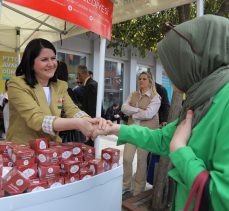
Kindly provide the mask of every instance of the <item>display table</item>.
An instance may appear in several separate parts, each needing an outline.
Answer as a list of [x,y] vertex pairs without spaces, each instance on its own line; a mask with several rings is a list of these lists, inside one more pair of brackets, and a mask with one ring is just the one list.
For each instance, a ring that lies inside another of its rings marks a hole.
[[106,172],[87,179],[62,186],[50,189],[43,190],[38,192],[32,192],[14,196],[6,197],[0,199],[0,210],[3,211],[94,211],[121,211],[122,197],[122,184],[123,166],[118,167]]

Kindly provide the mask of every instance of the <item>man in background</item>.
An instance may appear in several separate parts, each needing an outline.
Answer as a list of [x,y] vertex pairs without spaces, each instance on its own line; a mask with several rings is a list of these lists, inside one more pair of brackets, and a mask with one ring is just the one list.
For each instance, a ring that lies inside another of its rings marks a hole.
[[113,103],[113,105],[108,108],[105,114],[105,119],[110,120],[113,122],[117,122],[115,123],[120,124],[121,117],[122,115],[120,114],[122,114],[120,106],[118,103]]
[[82,82],[83,88],[84,86],[83,98],[81,103],[82,107],[83,112],[84,111],[93,118],[96,116],[96,112],[97,94],[97,89],[98,85],[97,82],[90,77],[89,72],[86,66],[84,65],[79,65],[77,68],[77,77],[80,82]]
[[83,83],[78,80],[80,79],[76,78],[76,85],[73,89],[73,93],[74,95],[77,99],[78,100],[78,104],[77,104],[80,109],[83,110],[82,107],[82,103],[84,96],[84,90]]
[[[84,143],[86,139],[86,138],[80,131],[74,130],[65,130],[67,131],[63,131],[59,132],[59,136],[61,137],[63,143],[66,142],[77,142]],[[66,82],[68,82],[68,68],[65,62],[62,61],[58,61],[58,64],[56,72],[57,72],[57,78]],[[76,105],[80,108],[80,104],[79,100],[80,100],[73,90],[72,90],[69,86],[67,90],[69,95],[75,104]],[[61,111],[61,117],[65,117],[65,114],[63,108]],[[75,90],[76,92],[76,90],[81,87],[77,87]]]
[[[96,117],[96,112],[97,94],[97,89],[98,85],[97,82],[90,77],[89,72],[86,66],[84,65],[78,65],[76,73],[78,81],[82,83],[82,86],[79,88],[83,89],[83,96],[80,103],[81,107],[82,110],[84,111],[93,118]],[[90,139],[84,143],[90,146],[94,146],[94,141],[93,141]]]

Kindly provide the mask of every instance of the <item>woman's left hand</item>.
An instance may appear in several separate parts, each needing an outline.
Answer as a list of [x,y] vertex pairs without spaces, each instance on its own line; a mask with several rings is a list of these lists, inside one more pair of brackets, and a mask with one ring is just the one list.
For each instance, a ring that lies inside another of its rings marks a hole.
[[192,130],[192,126],[193,112],[190,110],[188,110],[186,116],[186,117],[177,127],[172,139],[170,143],[170,152],[172,152],[182,147],[186,146],[189,139],[191,135]]

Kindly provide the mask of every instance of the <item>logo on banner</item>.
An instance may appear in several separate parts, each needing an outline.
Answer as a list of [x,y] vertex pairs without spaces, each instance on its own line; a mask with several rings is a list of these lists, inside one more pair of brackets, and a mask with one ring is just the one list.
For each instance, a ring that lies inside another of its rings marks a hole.
[[12,3],[13,3],[32,9],[39,11],[72,23],[87,29],[96,33],[110,40],[111,39],[112,25],[113,4],[111,0],[44,0],[40,1],[36,0],[5,0]]

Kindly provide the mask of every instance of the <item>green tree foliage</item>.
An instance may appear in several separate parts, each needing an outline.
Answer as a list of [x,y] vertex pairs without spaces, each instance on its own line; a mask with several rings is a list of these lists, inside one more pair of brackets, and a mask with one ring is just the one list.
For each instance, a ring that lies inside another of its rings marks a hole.
[[[164,23],[169,21],[174,24],[178,24],[184,21],[184,19],[188,20],[187,19],[196,17],[196,3],[189,4],[191,5],[186,5],[186,10],[185,7],[174,8],[167,10],[144,16],[127,21],[113,25],[112,35],[112,39],[108,46],[114,48],[114,55],[122,56],[124,53],[124,49],[128,46],[130,46],[138,49],[142,57],[144,57],[146,50],[156,52],[156,43],[163,38],[164,34],[163,29]],[[223,16],[229,18],[229,0],[205,0],[205,14],[215,14]]]

